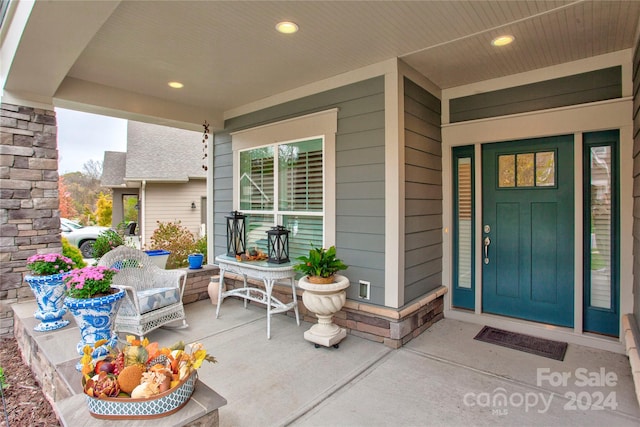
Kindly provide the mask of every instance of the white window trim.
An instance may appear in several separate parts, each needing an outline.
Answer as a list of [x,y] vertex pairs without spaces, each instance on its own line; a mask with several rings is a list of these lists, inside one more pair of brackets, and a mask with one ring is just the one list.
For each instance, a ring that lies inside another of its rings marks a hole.
[[336,222],[335,213],[336,200],[335,157],[335,135],[337,131],[337,118],[338,108],[323,111],[231,133],[233,157],[233,210],[239,210],[240,202],[240,189],[238,184],[240,175],[240,151],[274,144],[322,137],[324,141],[323,164],[323,185],[324,189],[323,200],[324,224],[323,247],[335,246],[335,226]]

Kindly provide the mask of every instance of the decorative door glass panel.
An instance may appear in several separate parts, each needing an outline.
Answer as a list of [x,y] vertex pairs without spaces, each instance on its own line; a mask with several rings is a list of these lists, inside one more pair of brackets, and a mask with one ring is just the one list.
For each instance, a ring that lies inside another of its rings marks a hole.
[[501,155],[498,157],[499,163],[499,176],[499,187],[515,187],[515,169],[516,171],[515,162],[515,155]]
[[538,187],[551,186],[555,186],[555,152],[551,151],[549,152],[540,152],[536,153],[536,181],[535,185]]
[[498,187],[501,188],[552,187],[556,186],[556,155],[555,151],[547,151],[545,152],[529,152],[514,154],[503,154],[498,156]]
[[523,154],[517,154],[517,187],[530,187],[534,186],[534,153],[527,153]]

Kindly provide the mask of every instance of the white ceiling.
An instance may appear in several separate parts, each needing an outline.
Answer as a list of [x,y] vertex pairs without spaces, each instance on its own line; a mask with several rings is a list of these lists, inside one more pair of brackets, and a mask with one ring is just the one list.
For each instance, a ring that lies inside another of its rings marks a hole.
[[[72,46],[46,63],[56,75],[37,95],[70,98],[70,84],[75,83],[124,95],[134,112],[136,99],[155,100],[158,106],[181,105],[187,111],[202,110],[219,114],[274,95],[398,56],[442,89],[449,88],[631,48],[638,28],[640,1],[250,1],[138,1],[104,2],[95,8],[85,2],[36,2],[28,29],[33,39]],[[16,60],[5,88],[24,92],[40,86],[30,84],[25,67],[34,57],[25,55],[22,62]],[[297,34],[283,35],[275,32],[274,25],[284,19],[295,21],[301,29]],[[516,42],[502,49],[490,46],[490,39],[502,33],[514,34]],[[181,81],[186,86],[180,90],[169,89],[166,83],[171,80]],[[20,47],[27,53],[30,45]],[[57,25],[58,31],[46,30]]]

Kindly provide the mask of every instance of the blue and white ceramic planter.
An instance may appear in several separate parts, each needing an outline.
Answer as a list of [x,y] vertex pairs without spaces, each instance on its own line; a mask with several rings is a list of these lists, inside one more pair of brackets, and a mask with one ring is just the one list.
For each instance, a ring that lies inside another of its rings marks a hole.
[[39,332],[50,331],[62,328],[69,324],[69,320],[64,320],[63,317],[66,313],[67,309],[64,305],[66,286],[63,279],[67,272],[58,274],[42,276],[26,276],[25,280],[29,285],[36,298],[38,309],[34,314],[35,318],[42,322],[35,326],[34,330]]
[[102,340],[107,340],[106,343],[95,349],[92,354],[92,358],[96,358],[106,356],[109,352],[110,348],[115,348],[118,341],[117,333],[113,329],[115,318],[120,304],[126,292],[123,289],[115,288],[119,291],[110,295],[93,298],[81,299],[66,297],[65,304],[73,316],[80,330],[81,335],[81,339],[77,346],[78,354],[83,355],[83,350],[86,345],[94,347],[96,342]]

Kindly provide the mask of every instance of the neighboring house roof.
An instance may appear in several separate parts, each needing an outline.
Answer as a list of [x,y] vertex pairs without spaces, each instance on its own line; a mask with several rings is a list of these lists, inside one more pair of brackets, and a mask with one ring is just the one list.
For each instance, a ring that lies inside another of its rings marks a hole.
[[197,132],[151,124],[129,121],[127,135],[126,180],[187,181],[191,178],[206,178],[206,171],[202,168],[203,147],[201,134]]
[[202,168],[203,162],[203,151],[202,136],[198,132],[139,122],[129,121],[127,127],[127,153],[106,151],[104,157],[101,185],[105,187],[121,187],[128,181],[142,181],[185,182],[192,178],[201,179],[206,178],[206,171]]
[[106,187],[119,187],[125,185],[124,179],[126,170],[125,166],[126,158],[126,152],[121,152],[105,151],[103,165],[103,170],[101,178],[101,186]]

